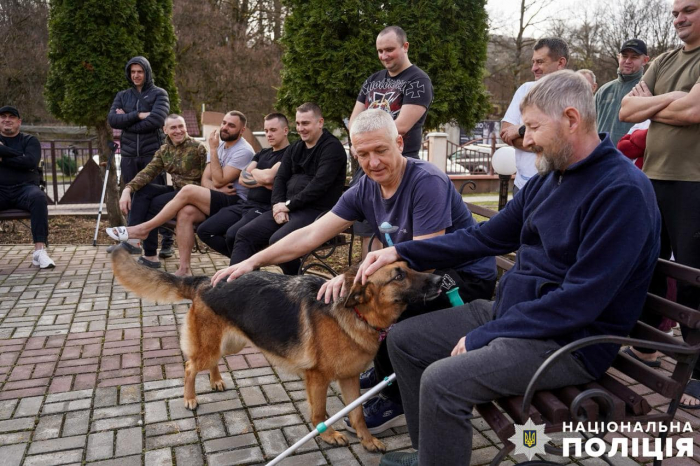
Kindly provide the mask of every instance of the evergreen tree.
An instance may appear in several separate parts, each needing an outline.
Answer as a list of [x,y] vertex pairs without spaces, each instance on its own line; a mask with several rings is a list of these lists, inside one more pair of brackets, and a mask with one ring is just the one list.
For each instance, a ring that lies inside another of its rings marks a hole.
[[[50,112],[62,121],[96,128],[101,161],[106,161],[109,151],[108,143],[112,140],[112,132],[107,122],[107,115],[116,93],[128,85],[125,78],[124,67],[130,58],[139,55],[146,56],[152,65],[157,85],[165,88],[177,104],[177,92],[173,83],[174,55],[172,49],[175,43],[170,20],[172,5],[170,0],[152,1],[148,0],[51,0],[49,15],[49,54],[50,67],[45,88],[45,94]],[[116,167],[110,171],[106,200],[111,225],[124,224],[118,205],[119,195],[116,183]]]
[[180,100],[174,77],[174,72],[176,65],[175,49],[176,39],[172,22],[172,0],[139,0],[136,4],[139,21],[141,27],[140,34],[142,45],[141,54],[147,58],[152,68],[155,85],[166,90],[169,95],[171,113],[180,113]]
[[482,83],[488,37],[487,17],[484,0],[390,0],[379,2],[361,0],[330,1],[326,0],[286,0],[291,13],[286,19],[282,41],[284,47],[282,84],[278,92],[278,105],[292,114],[295,107],[306,101],[314,101],[322,108],[326,120],[337,126],[346,127],[342,120],[349,118],[361,85],[368,76],[383,67],[377,58],[375,43],[377,34],[387,25],[400,25],[407,33],[410,46],[408,54],[411,62],[422,69],[430,76],[434,89],[434,100],[428,113],[425,128],[432,128],[449,121],[470,129],[482,118],[488,107],[488,99]]

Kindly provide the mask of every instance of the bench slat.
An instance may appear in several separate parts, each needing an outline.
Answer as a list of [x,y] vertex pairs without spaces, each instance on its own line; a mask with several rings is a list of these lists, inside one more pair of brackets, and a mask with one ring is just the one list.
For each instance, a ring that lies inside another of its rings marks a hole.
[[[626,402],[618,396],[612,391],[606,388],[597,381],[593,381],[583,386],[584,390],[594,389],[605,390],[613,402],[613,406],[612,419],[624,419],[626,412]],[[602,406],[601,402],[596,401],[599,407],[599,415],[605,409],[607,409],[607,406]],[[615,379],[610,379],[616,383]],[[626,389],[633,393],[630,389]]]
[[670,398],[675,398],[678,394],[684,392],[685,384],[681,384],[642,363],[623,353],[619,353],[612,365],[617,370],[635,380],[641,383],[665,397]]
[[494,403],[490,402],[475,406],[479,413],[493,430],[501,441],[505,442],[515,434],[515,429],[513,424],[499,409]]
[[538,412],[536,408],[532,405],[530,407],[530,411],[527,417],[522,416],[522,410],[523,396],[515,396],[497,400],[497,404],[513,419],[518,423],[527,422],[528,417],[536,424],[541,424],[543,420],[542,414]]
[[546,419],[548,423],[555,424],[565,422],[569,422],[571,419],[570,413],[568,407],[554,395],[551,391],[545,390],[534,393],[532,403]]
[[[569,386],[558,389],[553,392],[557,398],[563,402],[566,406],[570,406],[576,397],[581,394],[581,390],[578,388],[573,386]],[[582,403],[581,406],[584,410],[588,419],[594,421],[599,419],[600,409],[599,405],[594,400],[589,398]],[[571,410],[569,410],[569,414],[571,414]]]

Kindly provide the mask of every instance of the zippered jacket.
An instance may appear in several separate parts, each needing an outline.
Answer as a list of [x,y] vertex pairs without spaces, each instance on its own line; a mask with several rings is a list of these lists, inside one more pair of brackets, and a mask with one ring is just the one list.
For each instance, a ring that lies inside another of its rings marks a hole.
[[[600,134],[604,139],[590,155],[561,172],[554,171],[545,176],[534,176],[505,208],[487,222],[431,239],[401,243],[396,246],[397,252],[416,270],[448,268],[481,257],[518,251],[515,266],[500,279],[495,303],[495,319],[468,333],[465,342],[467,351],[479,349],[497,338],[511,338],[553,340],[562,345],[590,336],[603,335],[627,336],[640,315],[660,248],[660,216],[650,180],[613,146],[608,135]],[[619,345],[599,344],[584,348],[574,353],[596,379],[605,372],[616,356]]]
[[[161,146],[165,140],[163,129],[165,119],[169,113],[169,97],[165,90],[154,85],[152,70],[150,64],[146,58],[138,56],[130,59],[125,68],[126,78],[133,87],[119,92],[114,100],[108,116],[108,121],[111,127],[122,130],[120,142],[121,157],[152,156]],[[136,88],[131,79],[129,67],[133,64],[141,65],[145,73],[144,83],[140,93]],[[142,120],[137,115],[142,112],[150,112],[149,116]],[[122,109],[125,114],[117,114],[117,109]]]

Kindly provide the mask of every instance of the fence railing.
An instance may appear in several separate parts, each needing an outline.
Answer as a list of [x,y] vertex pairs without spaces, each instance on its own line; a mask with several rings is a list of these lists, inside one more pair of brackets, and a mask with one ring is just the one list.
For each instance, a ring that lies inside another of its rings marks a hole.
[[95,139],[87,140],[55,140],[42,142],[41,156],[43,164],[43,169],[47,192],[56,205],[59,202],[84,165],[92,158],[95,162],[99,164],[97,157],[99,153]]
[[495,150],[495,139],[490,138],[472,140],[460,145],[447,141],[447,162],[446,170],[447,174],[458,175],[493,175],[493,170],[491,164],[492,155]]

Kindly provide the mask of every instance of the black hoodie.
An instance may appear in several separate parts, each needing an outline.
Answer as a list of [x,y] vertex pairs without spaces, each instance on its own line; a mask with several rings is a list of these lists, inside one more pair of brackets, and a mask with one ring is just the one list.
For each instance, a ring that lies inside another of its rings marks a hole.
[[[108,121],[111,127],[122,130],[121,139],[121,153],[122,157],[145,156],[152,156],[164,142],[164,135],[162,129],[166,118],[169,113],[169,97],[165,90],[154,85],[151,66],[147,59],[141,56],[130,59],[125,68],[126,77],[132,88],[121,91],[116,95],[108,116]],[[130,68],[132,64],[138,64],[143,68],[145,73],[144,82],[140,93],[131,79]],[[140,120],[138,114],[142,112],[151,112],[146,119]],[[120,114],[116,113],[117,109],[121,109],[126,113]]]

